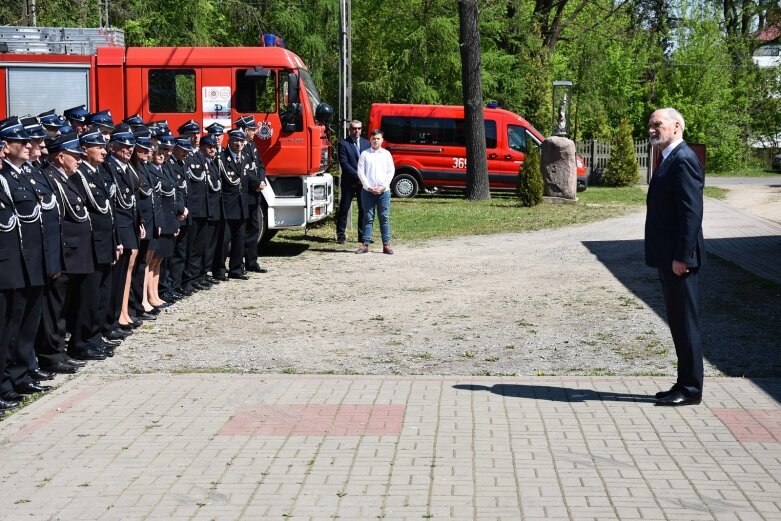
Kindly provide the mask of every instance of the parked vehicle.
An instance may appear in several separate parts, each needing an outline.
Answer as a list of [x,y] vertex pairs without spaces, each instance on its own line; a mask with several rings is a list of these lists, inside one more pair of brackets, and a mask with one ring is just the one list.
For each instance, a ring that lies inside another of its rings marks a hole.
[[[414,197],[420,190],[433,191],[441,188],[452,189],[464,189],[466,185],[466,152],[464,130],[464,106],[413,105],[409,104],[372,104],[369,117],[369,129],[381,128],[384,136],[384,145],[393,155],[396,171],[391,187],[393,194],[398,197],[407,198]],[[517,180],[528,146],[540,146],[545,138],[525,119],[507,110],[489,107],[484,110],[489,186],[493,190],[514,190],[517,185]],[[577,180],[578,192],[587,189],[587,177],[583,160],[577,156]]]
[[781,153],[774,155],[774,157],[772,163],[772,168],[775,170],[781,170]]
[[238,116],[252,114],[259,125],[255,140],[265,165],[269,182],[262,194],[261,237],[268,238],[280,228],[300,228],[325,218],[334,209],[333,177],[326,172],[330,159],[327,125],[334,110],[323,102],[307,68],[297,55],[279,45],[279,39],[265,34],[262,42],[269,46],[225,48],[184,47],[124,47],[124,33],[115,29],[0,27],[0,110],[0,119],[13,115],[37,114],[55,108],[58,112],[83,103],[92,111],[109,109],[116,122],[129,115],[138,114],[146,121],[166,120],[173,130],[192,118],[204,128],[215,121],[229,129]]

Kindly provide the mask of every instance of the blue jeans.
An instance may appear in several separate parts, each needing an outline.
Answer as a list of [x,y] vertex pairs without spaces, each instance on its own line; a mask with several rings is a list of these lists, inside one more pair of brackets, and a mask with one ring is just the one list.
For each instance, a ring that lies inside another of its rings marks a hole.
[[391,240],[390,223],[390,204],[391,196],[390,191],[386,191],[379,195],[373,194],[362,188],[360,195],[365,214],[364,219],[363,238],[364,244],[368,244],[371,239],[375,213],[377,210],[379,217],[381,234],[383,245],[389,245]]

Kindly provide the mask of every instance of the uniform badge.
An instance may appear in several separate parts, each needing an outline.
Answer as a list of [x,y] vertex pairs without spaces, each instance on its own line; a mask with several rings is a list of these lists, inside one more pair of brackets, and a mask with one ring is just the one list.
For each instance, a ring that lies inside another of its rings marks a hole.
[[30,179],[31,184],[35,185],[36,183],[35,179]]
[[75,208],[76,211],[80,211],[80,206],[78,205],[76,205]]
[[260,140],[267,140],[271,138],[273,134],[273,129],[268,121],[260,122],[257,132],[257,135]]
[[80,197],[77,197],[77,200],[80,204],[82,201]]
[[96,188],[96,185],[93,183],[89,183],[89,186],[92,188]]

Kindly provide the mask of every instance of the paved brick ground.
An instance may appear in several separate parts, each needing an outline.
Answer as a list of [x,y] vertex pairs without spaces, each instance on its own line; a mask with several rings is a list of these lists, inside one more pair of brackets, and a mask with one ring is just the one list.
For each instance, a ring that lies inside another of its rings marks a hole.
[[709,379],[701,407],[661,408],[652,405],[649,395],[670,385],[669,379],[561,378],[283,376],[202,374],[194,375],[130,375],[119,377],[79,376],[0,423],[0,520],[282,519],[416,520],[429,519],[485,520],[586,519],[722,520],[781,519],[781,380]]

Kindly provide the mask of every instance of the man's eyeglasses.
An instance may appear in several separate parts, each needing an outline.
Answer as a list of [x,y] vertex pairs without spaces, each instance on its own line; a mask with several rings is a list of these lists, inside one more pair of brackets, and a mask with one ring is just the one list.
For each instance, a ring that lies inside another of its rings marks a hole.
[[362,127],[350,127],[350,130],[353,131],[357,130],[358,131],[362,130]]

